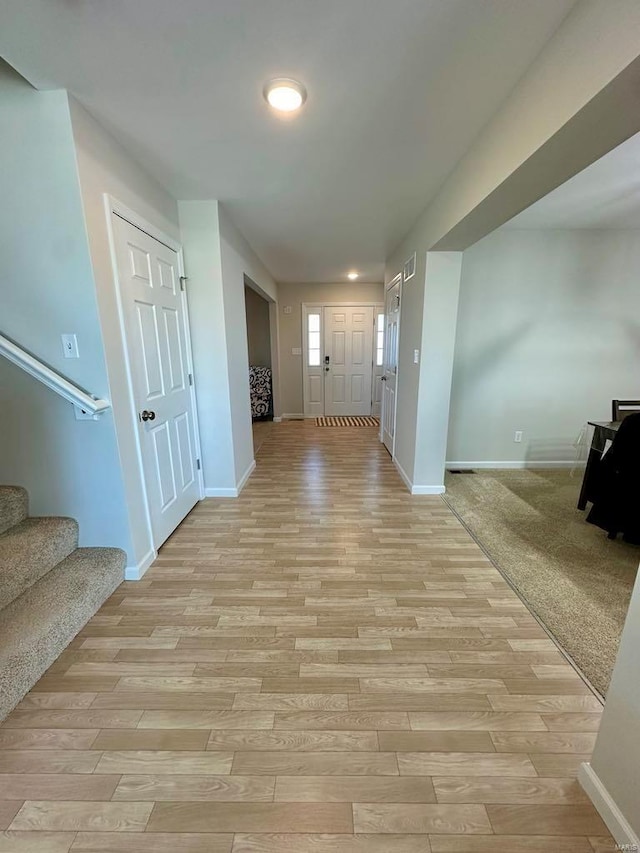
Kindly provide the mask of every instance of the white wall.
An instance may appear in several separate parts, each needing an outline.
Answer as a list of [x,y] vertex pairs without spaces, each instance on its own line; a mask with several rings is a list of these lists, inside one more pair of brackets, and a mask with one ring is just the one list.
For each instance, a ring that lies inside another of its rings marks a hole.
[[233,496],[236,488],[227,349],[227,334],[232,331],[226,328],[224,313],[218,203],[214,201],[189,201],[178,203],[185,268],[188,278],[187,287],[198,410],[205,489],[208,496]]
[[[612,398],[636,398],[640,392],[640,286],[640,234],[636,231],[500,230],[464,252],[456,342],[447,461],[459,465],[482,463],[573,463],[575,456],[574,440],[587,420],[608,420]],[[523,430],[522,444],[513,443],[514,431]]]
[[588,776],[580,775],[582,780],[619,844],[639,844],[640,834],[640,663],[638,653],[640,646],[640,572],[633,592],[616,662],[594,751],[590,764],[592,771]]
[[425,288],[425,307],[420,355],[420,364],[429,367],[423,372],[419,390],[416,422],[423,431],[417,435],[415,464],[412,489],[414,493],[435,494],[444,492],[444,471],[443,460],[445,456],[447,427],[449,420],[449,407],[454,359],[454,343],[462,260],[462,252],[428,252],[426,263]]
[[[252,434],[249,383],[244,282],[247,275],[268,300],[277,301],[276,283],[269,272],[257,257],[247,242],[234,225],[224,208],[220,204],[219,217],[224,313],[227,330],[227,350],[236,483],[241,484],[254,464],[253,438]],[[277,381],[278,367],[277,363],[271,366]]]
[[[0,63],[0,99],[3,127],[1,147],[0,194],[4,202],[0,210],[1,302],[0,330],[91,393],[109,399],[110,395],[94,282],[83,215],[68,102],[65,92],[36,92],[4,63]],[[72,407],[0,357],[0,482],[24,485],[30,492],[32,514],[53,514],[74,516],[80,523],[80,544],[87,546],[119,546],[132,553],[112,412],[108,412],[97,421],[76,421]],[[71,332],[77,334],[80,359],[64,359],[59,335]]]
[[[417,444],[443,426],[428,419],[434,408],[418,408],[419,387],[429,381],[432,364],[424,359],[417,371],[412,364],[413,349],[421,347],[424,318],[431,309],[425,294],[426,253],[433,248],[463,250],[504,223],[508,219],[640,128],[637,89],[640,47],[640,5],[634,0],[615,0],[615,15],[610,4],[597,0],[583,0],[577,4],[472,147],[445,182],[401,244],[388,257],[385,276],[387,283],[400,271],[405,260],[417,251],[417,272],[412,286],[405,289],[400,340],[398,411],[396,454],[407,472],[414,471],[414,482],[426,482],[429,472],[421,466]],[[456,327],[448,326],[452,340]]]
[[129,395],[124,353],[125,349],[118,316],[114,275],[108,233],[104,194],[110,194],[161,231],[179,241],[180,237],[176,202],[78,102],[70,98],[69,103],[82,197],[90,248],[100,321],[106,356],[110,390],[118,441],[119,456],[125,489],[125,498],[132,539],[129,567],[146,566],[153,557],[154,551],[146,513],[143,480],[136,441],[137,423],[136,412]]
[[272,278],[216,201],[185,201],[178,204],[187,275],[195,376],[202,448],[205,487],[207,496],[234,496],[254,464],[250,406],[245,298],[245,276],[249,277],[267,299],[276,300],[276,287]]

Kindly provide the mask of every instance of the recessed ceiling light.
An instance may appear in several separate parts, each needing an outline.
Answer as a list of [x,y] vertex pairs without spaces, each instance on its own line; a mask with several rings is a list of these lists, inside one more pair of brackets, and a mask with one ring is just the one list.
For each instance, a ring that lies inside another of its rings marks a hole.
[[302,84],[295,80],[288,78],[277,78],[268,82],[264,88],[264,96],[268,103],[276,110],[283,112],[293,112],[299,109],[303,105],[306,100],[307,95],[306,90]]
[[359,273],[355,271],[352,271],[347,274],[348,279],[353,280],[351,281],[355,280],[359,277]]

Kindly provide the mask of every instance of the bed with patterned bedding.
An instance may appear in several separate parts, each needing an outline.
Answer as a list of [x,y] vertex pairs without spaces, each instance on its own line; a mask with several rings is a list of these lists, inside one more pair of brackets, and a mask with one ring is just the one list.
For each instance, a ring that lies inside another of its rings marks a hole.
[[272,393],[271,368],[258,366],[250,366],[249,370],[250,388],[251,410],[252,418],[264,417],[272,413]]

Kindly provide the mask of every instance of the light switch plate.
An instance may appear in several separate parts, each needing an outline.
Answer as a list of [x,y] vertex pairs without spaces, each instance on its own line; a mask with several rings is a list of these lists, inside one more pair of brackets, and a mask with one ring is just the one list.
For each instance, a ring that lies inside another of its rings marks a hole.
[[291,351],[291,354],[295,356],[300,356],[302,353],[302,349],[298,347],[294,347]]
[[292,312],[292,306],[288,305],[290,306],[284,306],[283,311],[284,314],[291,314]]
[[77,339],[76,335],[71,333],[61,334],[61,338],[64,356],[66,358],[79,358],[79,353]]
[[414,365],[419,363],[419,349],[414,349],[413,360]]

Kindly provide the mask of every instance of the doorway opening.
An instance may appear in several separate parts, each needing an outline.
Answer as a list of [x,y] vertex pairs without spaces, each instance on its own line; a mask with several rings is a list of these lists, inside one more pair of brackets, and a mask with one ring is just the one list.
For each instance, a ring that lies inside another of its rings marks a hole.
[[446,499],[528,604],[601,695],[606,695],[638,566],[640,533],[636,478],[637,450],[620,450],[616,438],[620,426],[635,417],[640,435],[639,390],[637,364],[637,317],[640,305],[637,283],[640,266],[640,202],[631,178],[640,156],[640,133],[615,149],[465,251],[461,278],[448,440],[447,469],[472,469],[474,476],[446,475]]
[[251,280],[245,276],[245,306],[247,337],[251,415],[255,455],[270,430],[274,415],[273,372],[271,322],[271,310],[269,301],[263,297]]

